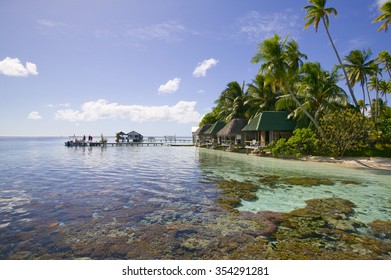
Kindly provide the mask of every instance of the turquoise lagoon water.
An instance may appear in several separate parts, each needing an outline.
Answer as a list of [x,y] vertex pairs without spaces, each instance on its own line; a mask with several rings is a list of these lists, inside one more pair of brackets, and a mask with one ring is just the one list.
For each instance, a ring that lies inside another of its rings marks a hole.
[[[191,246],[203,249],[209,246],[211,241],[222,236],[239,234],[249,225],[242,223],[235,227],[224,219],[231,214],[215,201],[221,192],[216,181],[221,180],[235,180],[243,182],[251,182],[260,186],[256,201],[243,201],[238,210],[251,212],[266,211],[288,212],[305,206],[305,199],[336,197],[348,199],[356,205],[354,218],[365,223],[375,220],[391,221],[391,171],[346,168],[324,164],[264,158],[186,147],[64,147],[65,138],[18,138],[2,137],[0,141],[0,259],[67,258],[182,258],[185,247],[188,253],[199,252]],[[275,176],[281,179],[296,177],[325,178],[332,180],[336,184],[305,187],[280,182],[272,185],[261,182],[264,176]]]

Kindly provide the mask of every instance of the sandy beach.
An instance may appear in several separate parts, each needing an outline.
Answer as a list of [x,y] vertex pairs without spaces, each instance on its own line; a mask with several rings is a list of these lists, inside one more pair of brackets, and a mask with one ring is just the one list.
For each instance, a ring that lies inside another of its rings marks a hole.
[[309,157],[304,157],[299,160],[327,163],[356,168],[378,169],[379,170],[387,170],[391,171],[391,158],[371,157],[364,157],[360,158],[352,157],[346,157],[341,159],[337,159],[330,157],[307,156]]

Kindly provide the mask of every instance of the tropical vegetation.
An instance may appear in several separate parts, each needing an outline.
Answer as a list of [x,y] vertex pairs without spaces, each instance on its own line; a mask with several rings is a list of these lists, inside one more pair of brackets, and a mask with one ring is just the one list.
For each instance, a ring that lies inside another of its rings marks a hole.
[[[316,33],[321,21],[337,58],[337,63],[331,71],[323,69],[320,63],[307,61],[307,56],[300,51],[299,44],[289,37],[283,38],[277,34],[259,43],[251,62],[260,65],[259,70],[251,83],[232,81],[228,83],[219,96],[212,111],[204,116],[199,126],[221,120],[226,123],[235,118],[242,118],[250,120],[263,111],[285,110],[289,113],[288,117],[296,120],[297,126],[291,138],[272,143],[270,147],[274,156],[330,155],[339,158],[345,155],[366,155],[391,156],[391,108],[388,104],[388,96],[391,92],[391,55],[386,49],[375,56],[370,49],[352,50],[345,57],[341,58],[332,39],[329,29],[329,18],[331,14],[337,15],[337,9],[330,7],[326,8],[327,0],[309,0],[309,5],[305,7],[305,29],[313,25]],[[390,10],[391,0],[380,8],[382,13],[374,22],[385,21],[379,30],[387,31],[390,20]],[[341,78],[346,82],[347,92],[338,85]],[[355,87],[360,88],[361,100],[356,100]]]

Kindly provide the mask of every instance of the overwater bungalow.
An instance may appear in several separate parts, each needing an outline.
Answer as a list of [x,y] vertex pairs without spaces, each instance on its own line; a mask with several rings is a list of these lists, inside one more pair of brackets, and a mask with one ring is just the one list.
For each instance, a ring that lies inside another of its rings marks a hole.
[[246,144],[251,147],[267,147],[272,141],[276,141],[282,138],[289,138],[296,126],[296,122],[287,118],[288,117],[288,113],[284,111],[266,111],[259,114],[251,120],[249,122],[242,130],[245,134]]
[[116,134],[116,140],[117,144],[119,142],[142,142],[143,140],[143,135],[135,131],[132,131],[128,133],[125,133],[122,131]]
[[142,135],[139,133],[135,131],[130,131],[132,132],[127,133],[127,142],[142,142],[143,140],[143,135]]
[[245,119],[232,119],[229,123],[222,128],[217,134],[220,143],[226,146],[233,145],[244,145],[245,138],[245,134],[246,133],[241,130],[247,125],[247,120]]

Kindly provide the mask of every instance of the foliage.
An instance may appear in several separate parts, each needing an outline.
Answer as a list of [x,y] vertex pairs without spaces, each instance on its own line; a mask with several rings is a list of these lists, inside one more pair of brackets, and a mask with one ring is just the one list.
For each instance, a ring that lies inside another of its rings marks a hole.
[[[344,59],[345,63],[340,67],[344,66],[347,73],[350,86],[353,87],[357,83],[359,83],[362,89],[362,93],[365,105],[365,86],[368,82],[368,76],[374,75],[376,73],[377,67],[374,67],[374,60],[370,60],[372,53],[370,49],[366,50],[354,50],[349,53]],[[371,104],[371,100],[369,96],[369,91],[368,94],[369,103]]]
[[292,156],[299,157],[303,155],[308,155],[312,154],[317,150],[318,142],[319,141],[315,132],[314,132],[309,128],[304,128],[300,129],[294,129],[293,136],[288,139],[283,138],[279,139],[272,147],[272,152],[274,156]]
[[225,90],[221,93],[219,97],[216,101],[217,107],[216,107],[219,113],[219,119],[225,122],[229,122],[231,120],[235,118],[246,118],[247,106],[245,102],[246,97],[244,89],[244,82],[242,86],[236,81],[228,83],[228,84]]
[[319,121],[320,117],[331,110],[339,109],[343,106],[346,106],[347,102],[346,94],[343,89],[338,86],[338,76],[336,69],[331,73],[322,69],[320,63],[308,63],[303,64],[300,73],[300,80],[298,83],[298,96],[303,97],[303,105],[314,117],[317,122]]
[[356,150],[368,146],[375,134],[376,134],[374,124],[371,120],[363,116],[357,111],[353,109],[347,109],[339,111],[323,116],[320,123],[322,129],[321,144],[323,148],[336,158],[342,158],[348,150]]
[[391,23],[391,1],[387,1],[389,2],[385,2],[380,8],[380,12],[381,10],[382,14],[376,18],[373,22],[373,23],[378,22],[384,21],[384,22],[379,28],[377,31],[379,32],[383,30],[386,31],[388,30],[388,27]]
[[318,129],[318,123],[310,113],[306,109],[292,90],[291,82],[299,77],[299,69],[303,63],[302,59],[307,59],[307,56],[299,51],[299,47],[296,41],[292,40],[288,41],[288,37],[283,40],[276,34],[272,37],[265,40],[260,44],[258,46],[258,51],[254,56],[251,63],[256,63],[263,62],[260,68],[260,72],[265,75],[267,81],[277,86],[290,95],[290,97]]
[[247,97],[245,103],[248,107],[249,114],[251,118],[263,111],[274,111],[276,108],[275,104],[276,104],[278,94],[269,83],[267,83],[264,75],[258,74],[255,78],[252,83],[247,86]]
[[382,119],[377,123],[377,127],[379,131],[379,142],[391,144],[391,118],[387,119]]
[[200,123],[199,124],[200,127],[206,124],[212,124],[218,121],[219,120],[218,113],[216,109],[213,109],[213,111],[204,115]]

